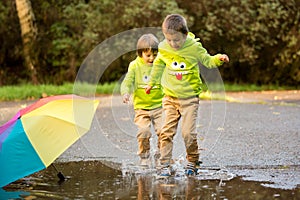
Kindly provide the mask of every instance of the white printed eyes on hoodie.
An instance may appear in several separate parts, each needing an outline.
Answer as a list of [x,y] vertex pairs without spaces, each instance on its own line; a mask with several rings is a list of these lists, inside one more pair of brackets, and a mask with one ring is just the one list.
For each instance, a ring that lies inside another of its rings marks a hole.
[[179,62],[175,61],[174,62],[173,61],[171,65],[173,69],[185,69],[186,68],[186,64],[183,62],[177,63]]
[[142,79],[144,83],[148,83],[150,79],[150,76],[146,75],[145,74],[142,78]]

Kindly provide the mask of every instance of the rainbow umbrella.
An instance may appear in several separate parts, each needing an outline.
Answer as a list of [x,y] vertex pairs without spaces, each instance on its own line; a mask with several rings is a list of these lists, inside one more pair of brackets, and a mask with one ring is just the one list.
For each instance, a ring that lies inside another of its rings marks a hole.
[[96,100],[92,100],[75,95],[60,95],[41,99],[30,106],[21,110],[9,121],[0,127],[0,188],[14,181],[48,167],[52,162],[77,140],[89,130],[97,107],[99,102]]

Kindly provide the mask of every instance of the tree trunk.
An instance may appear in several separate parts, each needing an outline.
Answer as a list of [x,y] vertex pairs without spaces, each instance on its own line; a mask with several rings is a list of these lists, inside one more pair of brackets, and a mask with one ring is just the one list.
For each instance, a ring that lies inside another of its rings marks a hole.
[[32,83],[34,84],[38,84],[37,73],[36,69],[32,61],[32,57],[31,54],[34,41],[37,34],[37,28],[35,24],[35,17],[32,9],[30,0],[16,0],[16,7],[20,23],[22,39],[23,43],[23,53],[26,67],[30,74]]

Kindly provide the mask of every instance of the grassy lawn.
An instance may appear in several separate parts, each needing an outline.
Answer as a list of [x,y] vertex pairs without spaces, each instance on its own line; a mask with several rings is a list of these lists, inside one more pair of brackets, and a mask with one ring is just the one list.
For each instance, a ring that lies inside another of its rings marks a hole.
[[81,84],[83,85],[77,84],[74,87],[74,83],[66,83],[62,85],[34,85],[28,84],[9,86],[0,86],[0,101],[10,101],[27,100],[31,100],[38,99],[44,97],[56,95],[71,94],[76,94],[84,96],[86,92],[90,94],[112,94],[113,90],[118,90],[119,87],[117,83],[104,84],[100,85],[93,85]]
[[[28,100],[32,100],[54,95],[71,94],[85,95],[84,93],[86,92],[93,95],[108,94],[119,93],[119,84],[115,82],[113,83],[109,83],[94,85],[81,84],[66,83],[62,85],[34,85],[28,84],[13,86],[0,86],[0,101],[9,101]],[[200,97],[205,98],[211,97],[211,91],[226,91],[230,92],[249,91],[277,90],[297,89],[297,88],[272,85],[259,86],[255,85],[238,85],[234,84],[216,85],[213,84],[208,87],[204,88],[204,92]]]

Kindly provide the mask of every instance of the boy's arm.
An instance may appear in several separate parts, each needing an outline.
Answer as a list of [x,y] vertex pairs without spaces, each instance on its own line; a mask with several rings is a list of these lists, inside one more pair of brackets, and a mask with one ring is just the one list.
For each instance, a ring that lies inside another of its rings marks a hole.
[[165,67],[165,63],[164,62],[161,58],[161,56],[159,52],[155,60],[154,61],[150,76],[150,79],[148,84],[146,88],[145,87],[145,91],[148,95],[150,92],[150,91],[154,85],[159,84],[160,84],[161,78]]
[[220,66],[225,62],[229,62],[229,57],[225,54],[217,54],[213,56],[210,55],[207,51],[202,45],[199,41],[198,52],[200,56],[199,55],[199,60],[202,64],[208,68],[214,68]]
[[120,89],[121,95],[123,95],[123,101],[124,103],[128,103],[129,101],[130,95],[130,88],[133,86],[135,78],[135,66],[131,63],[129,66],[128,71],[123,81],[122,81]]

